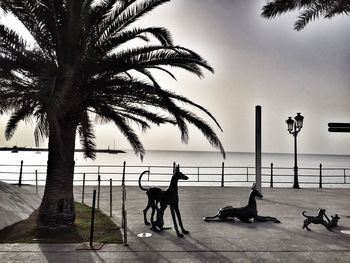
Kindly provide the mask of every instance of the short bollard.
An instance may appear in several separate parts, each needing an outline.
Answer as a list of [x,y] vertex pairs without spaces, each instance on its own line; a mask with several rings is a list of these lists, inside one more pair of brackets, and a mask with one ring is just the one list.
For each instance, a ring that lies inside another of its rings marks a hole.
[[36,169],[35,172],[35,180],[36,190],[36,194],[38,194],[38,174]]
[[222,166],[221,181],[221,187],[224,187],[224,171],[225,167],[224,169],[225,165],[224,167],[224,162],[222,162]]
[[23,160],[21,160],[20,168],[19,179],[18,186],[21,187],[22,185],[22,174],[23,164]]
[[93,200],[92,207],[91,222],[90,233],[90,237],[89,246],[92,247],[93,247],[93,240],[94,228],[95,212],[96,193],[96,192],[95,188],[93,191]]
[[84,203],[84,199],[85,189],[85,173],[83,173],[83,178],[82,193],[82,203]]
[[271,171],[270,182],[270,187],[273,188],[273,163],[271,163],[271,168],[270,173]]
[[320,164],[319,167],[320,167],[319,170],[319,188],[322,188],[322,164]]
[[110,179],[110,217],[112,217],[112,179]]
[[97,191],[98,189],[97,196],[97,209],[101,208],[100,207],[100,191],[101,177],[102,176],[98,175],[98,187]]

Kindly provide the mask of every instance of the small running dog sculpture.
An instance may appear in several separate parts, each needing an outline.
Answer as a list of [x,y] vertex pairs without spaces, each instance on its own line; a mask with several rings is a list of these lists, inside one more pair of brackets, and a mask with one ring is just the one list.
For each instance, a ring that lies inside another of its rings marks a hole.
[[214,221],[215,218],[219,218],[221,220],[231,219],[238,218],[241,222],[251,223],[250,219],[254,219],[254,221],[258,221],[263,222],[271,221],[277,223],[281,223],[277,218],[268,216],[258,216],[257,206],[255,198],[256,197],[262,198],[264,196],[256,189],[256,185],[255,183],[252,185],[248,203],[246,206],[238,208],[233,208],[232,206],[228,206],[220,209],[216,215],[211,217],[204,217],[204,221],[208,222],[210,221]]
[[[180,228],[184,234],[188,234],[190,232],[184,229],[178,204],[179,204],[178,191],[178,180],[188,180],[187,176],[180,172],[180,168],[178,164],[175,170],[174,174],[173,174],[169,188],[165,190],[155,187],[146,188],[142,187],[141,182],[142,176],[149,171],[145,171],[140,175],[139,180],[139,186],[141,190],[146,191],[148,198],[148,202],[146,207],[143,211],[144,218],[144,222],[147,226],[151,224],[147,221],[147,211],[152,207],[151,220],[152,230],[155,231],[163,230],[163,224],[164,226],[163,218],[164,212],[168,205],[170,206],[171,213],[175,229],[178,237],[184,236],[179,232],[176,220],[175,213],[178,219]],[[154,216],[156,210],[157,212],[157,219],[158,220],[154,221]],[[160,204],[160,208],[158,208],[158,203]]]
[[331,216],[332,219],[331,220],[329,224],[328,223],[329,228],[333,228],[337,227],[338,223],[338,222],[340,218],[337,213],[336,215],[335,213],[335,216]]
[[[318,213],[317,216],[309,216],[305,215],[306,211],[304,211],[303,210],[302,215],[307,218],[304,221],[303,225],[303,229],[305,228],[309,231],[311,231],[312,230],[308,227],[310,223],[317,224],[321,224],[325,227],[330,231],[332,231],[330,227],[330,221],[327,215],[326,214],[326,209],[322,209],[320,208]],[[326,221],[325,219],[324,221],[324,217],[328,220]]]

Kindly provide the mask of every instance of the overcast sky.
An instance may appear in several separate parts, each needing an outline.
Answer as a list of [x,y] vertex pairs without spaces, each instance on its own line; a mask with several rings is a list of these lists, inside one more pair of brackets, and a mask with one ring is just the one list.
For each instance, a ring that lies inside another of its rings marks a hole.
[[[285,121],[288,116],[295,116],[298,111],[305,116],[304,127],[298,137],[298,149],[300,153],[339,154],[350,154],[350,134],[328,133],[327,126],[329,121],[350,122],[350,36],[347,32],[350,25],[349,17],[339,17],[332,20],[318,21],[311,23],[301,32],[293,31],[293,23],[297,14],[284,15],[273,20],[267,20],[259,16],[265,1],[247,0],[174,0],[153,11],[138,23],[144,26],[164,26],[172,32],[175,43],[195,50],[208,60],[215,70],[215,75],[207,71],[203,80],[184,72],[176,70],[177,82],[167,77],[161,79],[163,87],[177,92],[204,106],[212,112],[223,128],[223,133],[216,129],[226,151],[249,152],[254,150],[255,105],[261,105],[263,121],[262,126],[263,152],[293,152],[293,137],[287,133]],[[214,150],[200,133],[195,129],[191,129],[189,145],[181,145],[180,134],[176,128],[162,126],[153,128],[146,134],[140,134],[146,149],[189,150]],[[125,149],[130,147],[122,135],[111,126],[97,127],[97,144],[99,148],[113,147]],[[14,137],[9,143],[5,141],[4,136],[0,136],[0,145],[34,146],[33,131],[21,125]],[[5,118],[0,121],[0,131],[3,135]]]

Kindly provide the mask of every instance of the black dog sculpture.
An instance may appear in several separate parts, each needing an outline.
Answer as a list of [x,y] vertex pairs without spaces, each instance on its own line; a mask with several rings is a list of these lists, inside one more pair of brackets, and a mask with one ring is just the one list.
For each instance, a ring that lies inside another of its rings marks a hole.
[[[188,234],[190,232],[184,229],[178,204],[179,203],[178,192],[178,180],[188,180],[187,176],[180,172],[180,168],[178,164],[175,170],[174,174],[173,174],[169,188],[165,190],[163,190],[157,187],[144,188],[141,184],[142,175],[150,171],[145,171],[140,175],[139,180],[139,186],[141,190],[146,191],[148,198],[148,202],[146,207],[143,211],[144,217],[144,223],[147,225],[151,224],[147,220],[147,211],[152,208],[151,218],[152,230],[156,231],[165,229],[163,227],[164,223],[163,218],[164,212],[168,205],[170,206],[173,221],[176,232],[178,237],[184,236],[179,232],[176,220],[175,213],[178,219],[180,228],[184,234]],[[157,219],[158,220],[154,221],[154,216],[156,210],[157,212]],[[160,208],[158,208],[158,203],[160,203]]]
[[[309,231],[311,231],[312,230],[308,227],[310,223],[316,224],[320,224],[327,228],[330,231],[332,231],[329,225],[330,225],[330,221],[327,215],[326,214],[326,209],[322,209],[320,208],[318,213],[317,216],[309,216],[305,215],[306,211],[304,211],[303,210],[302,215],[307,218],[304,221],[303,225],[303,229],[305,228]],[[326,221],[325,219],[324,221],[324,217],[328,220]]]
[[210,221],[214,221],[215,218],[219,218],[221,220],[231,219],[238,218],[241,222],[251,223],[250,219],[254,219],[254,221],[258,221],[263,222],[271,221],[277,223],[281,223],[277,218],[268,216],[258,216],[257,206],[255,198],[256,197],[262,198],[263,196],[256,188],[255,182],[252,187],[250,192],[248,204],[246,206],[238,208],[233,208],[232,206],[228,206],[220,209],[216,215],[211,217],[204,217],[204,221],[208,222]]

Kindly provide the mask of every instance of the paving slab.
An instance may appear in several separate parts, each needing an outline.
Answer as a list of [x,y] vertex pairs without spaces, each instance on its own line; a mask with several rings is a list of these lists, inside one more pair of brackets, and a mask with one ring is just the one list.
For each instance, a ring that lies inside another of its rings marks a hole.
[[32,186],[29,191],[23,187],[14,186],[0,181],[0,230],[7,226],[15,223],[25,219],[36,209],[39,207],[41,200],[38,195],[32,192]]
[[[264,199],[257,199],[259,214],[277,217],[282,222],[279,224],[268,222],[243,223],[239,221],[231,222],[203,222],[203,217],[216,214],[218,208],[230,205],[237,207],[246,205],[249,193],[249,188],[239,187],[179,187],[180,209],[184,225],[191,233],[183,238],[178,238],[174,229],[167,230],[155,233],[143,224],[142,212],[147,202],[146,194],[137,187],[127,187],[128,240],[130,246],[125,246],[121,244],[107,244],[97,251],[80,251],[75,249],[81,244],[0,244],[0,262],[153,262],[350,262],[350,235],[343,234],[340,230],[350,230],[350,189],[301,189],[279,188],[263,188]],[[332,215],[336,213],[340,216],[339,226],[331,232],[320,225],[310,225],[311,231],[307,231],[302,228],[304,217],[300,214],[304,211],[313,216],[320,207],[327,209],[327,214]],[[120,224],[121,218],[121,187],[113,187],[113,219]],[[101,192],[100,207],[105,213],[109,215],[109,187],[103,187]],[[85,192],[85,202],[91,205],[92,187],[86,187]],[[165,226],[173,227],[169,208],[165,212]],[[75,200],[81,200],[81,187],[75,187]],[[141,238],[136,235],[147,232],[152,233],[151,237]]]

